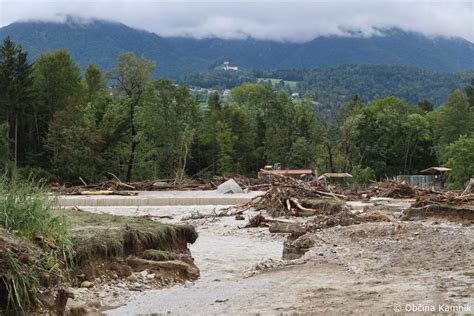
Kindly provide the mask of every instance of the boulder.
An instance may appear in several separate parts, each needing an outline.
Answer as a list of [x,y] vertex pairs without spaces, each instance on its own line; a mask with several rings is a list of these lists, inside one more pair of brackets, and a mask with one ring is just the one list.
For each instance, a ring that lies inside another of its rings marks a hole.
[[217,187],[217,191],[224,194],[227,193],[244,193],[244,192],[234,179],[230,179],[228,180]]

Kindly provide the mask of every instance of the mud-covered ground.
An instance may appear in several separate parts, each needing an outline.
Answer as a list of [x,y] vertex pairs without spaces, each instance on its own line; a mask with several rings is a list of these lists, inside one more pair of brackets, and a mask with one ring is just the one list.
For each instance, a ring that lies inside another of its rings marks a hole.
[[[196,243],[189,248],[201,273],[200,279],[194,282],[157,290],[146,286],[139,290],[116,294],[116,290],[108,288],[93,294],[113,305],[127,304],[115,309],[108,310],[106,315],[120,315],[162,313],[181,314],[247,314],[252,313],[269,314],[299,312],[304,313],[316,313],[395,314],[400,311],[409,313],[421,308],[425,312],[468,311],[474,309],[474,230],[472,225],[440,219],[426,219],[414,221],[399,221],[399,215],[409,206],[410,201],[379,200],[371,203],[351,202],[353,212],[363,214],[373,212],[389,216],[390,222],[370,222],[347,226],[338,226],[315,230],[299,238],[309,240],[312,247],[301,258],[293,260],[282,260],[283,244],[289,234],[270,234],[267,228],[240,228],[247,222],[237,220],[233,217],[199,217],[212,214],[215,208],[208,206],[129,208],[91,208],[86,210],[135,215],[148,215],[160,217],[160,221],[193,223],[200,235]],[[256,214],[248,211],[245,218]],[[300,218],[283,220],[304,220]]]

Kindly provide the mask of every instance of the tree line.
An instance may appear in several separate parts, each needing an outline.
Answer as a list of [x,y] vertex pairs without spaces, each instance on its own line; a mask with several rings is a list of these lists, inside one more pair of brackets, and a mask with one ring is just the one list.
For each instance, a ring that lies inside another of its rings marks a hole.
[[316,168],[321,172],[352,172],[356,182],[363,183],[370,180],[402,174],[412,174],[432,165],[447,165],[453,168],[450,179],[452,186],[462,186],[474,173],[474,79],[464,91],[456,90],[450,93],[446,103],[434,111],[428,102],[413,106],[398,97],[388,97],[365,103],[358,96],[329,112],[309,94],[298,100],[292,100],[287,93],[256,83],[245,83],[233,89],[230,97],[222,100],[217,93],[210,95],[206,106],[201,106],[186,85],[178,85],[167,79],[154,80],[151,75],[155,66],[153,62],[129,53],[120,55],[113,70],[105,73],[95,65],[89,65],[83,73],[67,51],[61,49],[41,54],[32,64],[24,50],[7,37],[0,48],[0,164],[3,172],[30,175],[56,181],[78,182],[80,178],[88,182],[102,181],[114,175],[128,181],[163,178],[182,179],[186,177],[241,174],[253,177],[262,166],[279,162],[286,168]]

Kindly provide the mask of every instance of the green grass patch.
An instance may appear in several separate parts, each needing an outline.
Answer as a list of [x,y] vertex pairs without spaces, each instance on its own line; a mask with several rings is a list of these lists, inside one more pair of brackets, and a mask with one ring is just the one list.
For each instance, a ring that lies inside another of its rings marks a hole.
[[152,249],[148,249],[144,251],[144,258],[149,260],[158,261],[165,261],[174,260],[177,258],[171,252],[167,251]]

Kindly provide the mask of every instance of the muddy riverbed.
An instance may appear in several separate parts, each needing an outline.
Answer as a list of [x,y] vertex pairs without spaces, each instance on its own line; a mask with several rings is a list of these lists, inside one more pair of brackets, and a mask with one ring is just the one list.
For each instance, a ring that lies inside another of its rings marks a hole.
[[[270,314],[298,312],[307,313],[320,313],[391,314],[400,311],[409,312],[421,306],[428,311],[443,312],[442,308],[474,308],[474,231],[472,226],[445,221],[398,221],[397,216],[409,205],[410,201],[376,201],[372,203],[353,203],[353,212],[363,212],[374,208],[394,219],[389,222],[365,223],[343,227],[337,226],[316,231],[307,236],[313,240],[313,247],[301,258],[290,261],[282,260],[283,244],[287,234],[270,234],[267,228],[240,228],[246,221],[238,221],[233,217],[209,218],[198,218],[212,213],[223,207],[205,206],[81,207],[89,211],[133,215],[147,215],[170,223],[185,222],[194,224],[200,235],[196,243],[190,248],[196,264],[200,268],[201,276],[196,282],[155,290],[145,289],[127,297],[126,301],[117,299],[115,305],[125,304],[117,308],[105,311],[107,315],[153,314],[247,314],[251,313]],[[256,214],[248,211],[245,218]]]

